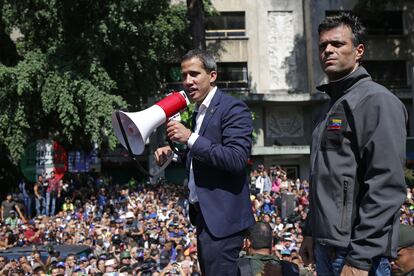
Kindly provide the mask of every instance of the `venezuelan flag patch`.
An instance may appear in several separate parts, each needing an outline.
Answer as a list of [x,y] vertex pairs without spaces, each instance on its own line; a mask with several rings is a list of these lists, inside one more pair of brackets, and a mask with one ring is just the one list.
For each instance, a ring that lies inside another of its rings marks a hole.
[[342,119],[339,119],[333,118],[329,121],[327,129],[330,130],[340,130],[342,125]]

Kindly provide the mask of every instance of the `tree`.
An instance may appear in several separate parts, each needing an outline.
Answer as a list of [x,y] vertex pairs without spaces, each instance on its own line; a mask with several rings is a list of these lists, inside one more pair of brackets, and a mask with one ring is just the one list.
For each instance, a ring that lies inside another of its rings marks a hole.
[[[127,107],[127,99],[130,109],[135,110],[145,107],[149,96],[157,97],[164,91],[166,70],[164,66],[187,49],[189,38],[187,30],[186,8],[183,4],[172,5],[166,0],[153,1],[149,0],[102,1],[86,0],[2,0],[0,4],[0,50],[6,49],[7,54],[0,53],[0,152],[12,164],[17,164],[26,145],[36,139],[47,138],[57,140],[68,148],[73,147],[88,149],[93,143],[113,148],[117,141],[113,134],[110,119],[113,110]],[[9,35],[13,30],[18,30],[22,35],[15,41],[10,40]]]
[[187,15],[190,22],[190,30],[192,38],[193,46],[194,49],[199,49],[206,50],[205,30],[204,9],[204,5],[203,0],[187,0]]

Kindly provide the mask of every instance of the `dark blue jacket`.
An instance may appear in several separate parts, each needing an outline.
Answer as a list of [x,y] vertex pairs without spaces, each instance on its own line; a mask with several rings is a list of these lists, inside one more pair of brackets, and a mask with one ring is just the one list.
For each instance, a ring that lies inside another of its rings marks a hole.
[[[218,89],[208,108],[199,132],[199,136],[187,155],[187,168],[189,169],[192,158],[195,184],[201,210],[207,226],[213,235],[220,238],[231,235],[247,228],[254,223],[254,219],[249,196],[248,179],[246,170],[247,160],[250,154],[252,145],[252,133],[253,129],[251,113],[244,102],[225,94]],[[193,224],[195,218],[190,216]]]

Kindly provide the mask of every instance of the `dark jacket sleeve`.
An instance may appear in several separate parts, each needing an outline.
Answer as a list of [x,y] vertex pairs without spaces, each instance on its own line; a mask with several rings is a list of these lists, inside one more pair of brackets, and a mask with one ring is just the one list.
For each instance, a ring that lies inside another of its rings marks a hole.
[[195,158],[199,158],[202,162],[214,167],[237,174],[243,172],[246,167],[246,163],[251,151],[253,126],[251,113],[244,102],[237,100],[231,103],[223,113],[221,119],[221,144],[216,141],[211,141],[207,136],[199,136],[192,147],[191,151]]
[[355,122],[355,132],[360,154],[358,167],[363,168],[362,181],[358,198],[359,205],[354,206],[357,218],[351,238],[351,249],[346,258],[346,262],[352,266],[369,271],[372,264],[372,259],[379,256],[396,257],[396,251],[398,239],[398,229],[395,229],[396,222],[399,218],[399,210],[406,197],[406,186],[404,176],[407,113],[402,103],[391,93],[385,92],[366,97],[358,104],[353,113]]

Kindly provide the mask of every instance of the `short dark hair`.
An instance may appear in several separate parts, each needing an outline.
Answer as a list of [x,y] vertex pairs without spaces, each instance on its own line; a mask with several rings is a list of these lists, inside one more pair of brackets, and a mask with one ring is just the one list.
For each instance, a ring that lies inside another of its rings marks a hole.
[[272,229],[269,223],[264,222],[260,221],[249,227],[247,231],[247,237],[251,242],[252,248],[257,250],[258,249],[264,249],[262,248],[271,249],[272,247],[272,238],[273,240],[272,233]]
[[365,44],[365,28],[358,17],[348,12],[342,12],[336,15],[326,17],[318,26],[318,30],[319,36],[323,32],[337,27],[343,25],[348,27],[351,29],[353,36],[353,42],[354,46],[361,44]]
[[181,63],[187,60],[189,60],[193,58],[199,58],[202,63],[205,70],[209,73],[213,71],[217,71],[217,65],[213,55],[208,52],[204,50],[194,49],[195,50],[191,50],[184,55],[181,59]]

